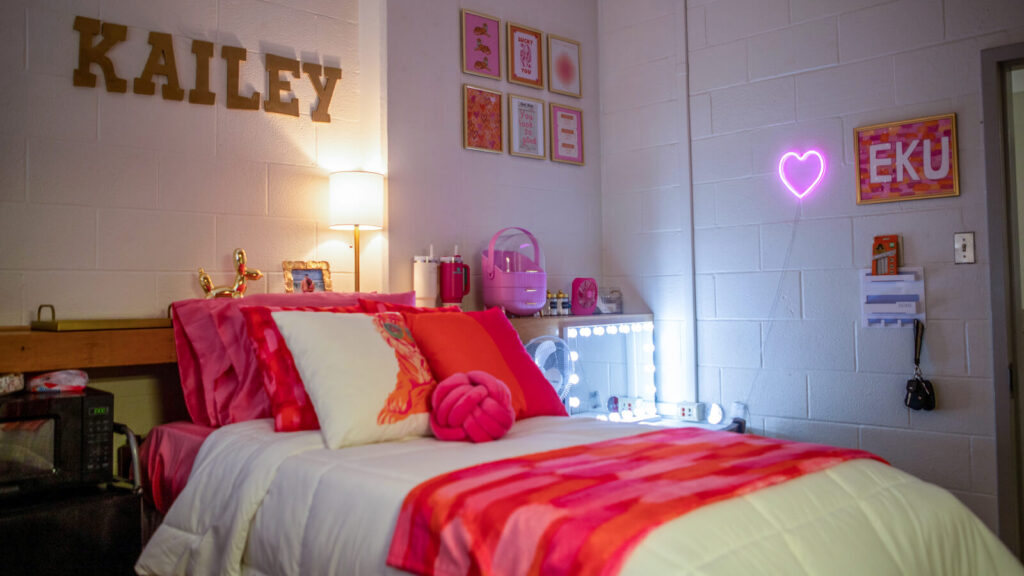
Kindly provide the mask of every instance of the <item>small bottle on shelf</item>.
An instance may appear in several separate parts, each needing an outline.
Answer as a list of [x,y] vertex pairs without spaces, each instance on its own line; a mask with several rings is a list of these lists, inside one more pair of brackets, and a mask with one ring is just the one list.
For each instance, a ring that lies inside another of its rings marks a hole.
[[559,302],[555,295],[549,290],[547,293],[547,304],[544,309],[546,316],[555,316],[559,315]]
[[558,306],[558,315],[566,316],[571,314],[571,307],[568,296],[563,291],[559,290],[557,294]]

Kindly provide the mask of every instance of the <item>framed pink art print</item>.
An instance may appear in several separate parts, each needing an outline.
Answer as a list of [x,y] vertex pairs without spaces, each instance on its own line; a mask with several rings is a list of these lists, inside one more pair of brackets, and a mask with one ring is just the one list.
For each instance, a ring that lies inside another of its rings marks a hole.
[[501,59],[500,20],[491,16],[464,9],[461,12],[462,69],[465,73],[501,80]]
[[514,83],[540,89],[544,89],[543,33],[538,30],[509,22],[507,26],[507,33],[508,81]]
[[584,164],[583,130],[582,109],[560,104],[550,103],[549,108],[550,130],[549,147],[552,161],[580,165]]
[[865,204],[955,196],[959,195],[957,148],[956,117],[953,113],[855,128],[855,156],[857,164],[857,204]]
[[570,39],[548,33],[548,88],[550,92],[581,98],[580,54],[580,43]]
[[468,85],[463,85],[463,123],[464,127],[463,136],[463,146],[467,149],[498,153],[503,153],[503,96],[501,92]]

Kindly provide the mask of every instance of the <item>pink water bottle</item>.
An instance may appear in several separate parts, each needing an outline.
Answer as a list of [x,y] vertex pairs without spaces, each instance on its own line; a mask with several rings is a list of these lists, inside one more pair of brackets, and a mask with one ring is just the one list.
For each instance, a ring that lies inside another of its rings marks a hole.
[[464,264],[456,246],[454,256],[442,257],[440,265],[440,276],[441,298],[442,305],[461,305],[464,297],[470,291],[470,273],[468,265]]

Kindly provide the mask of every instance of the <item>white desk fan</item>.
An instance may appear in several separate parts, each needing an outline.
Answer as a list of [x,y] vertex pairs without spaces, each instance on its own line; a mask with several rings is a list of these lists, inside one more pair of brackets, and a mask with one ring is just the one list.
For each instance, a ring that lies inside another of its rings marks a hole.
[[545,335],[533,339],[526,344],[526,350],[555,390],[563,404],[569,407],[570,389],[580,380],[575,371],[575,364],[572,359],[568,344],[562,339],[556,336]]

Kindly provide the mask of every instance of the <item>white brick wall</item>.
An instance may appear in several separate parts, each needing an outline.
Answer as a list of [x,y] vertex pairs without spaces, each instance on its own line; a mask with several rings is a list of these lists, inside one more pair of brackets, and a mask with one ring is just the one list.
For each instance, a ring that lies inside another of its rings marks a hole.
[[[692,158],[697,317],[699,398],[727,402],[748,397],[754,429],[779,437],[868,449],[906,470],[951,490],[993,527],[996,519],[992,372],[987,245],[978,245],[978,265],[954,266],[950,246],[953,233],[972,229],[983,244],[987,237],[980,124],[980,50],[1018,39],[1024,14],[1017,0],[794,0],[775,2],[744,0],[690,0],[688,14]],[[948,112],[957,112],[962,194],[959,198],[856,206],[852,132],[855,127]],[[871,237],[885,233],[902,234],[905,265],[925,268],[928,319],[921,367],[937,388],[938,406],[934,412],[911,412],[901,405],[906,380],[912,375],[911,331],[859,327],[859,268],[868,267]],[[791,149],[819,148],[830,162],[822,187],[797,205],[774,175],[780,154]],[[767,317],[777,291],[780,299],[774,320]]]
[[[675,401],[696,398],[695,316],[692,235],[695,208],[690,200],[689,96],[687,92],[687,72],[704,77],[711,86],[745,80],[714,77],[714,69],[695,58],[687,58],[687,17],[685,0],[665,0],[641,3],[602,0],[598,3],[601,85],[601,143],[602,267],[607,283],[623,288],[627,311],[651,310],[656,316],[656,375],[662,400]],[[710,112],[710,100],[705,100],[705,110]],[[745,60],[745,53],[731,55]]]
[[[456,244],[471,270],[471,293],[463,302],[469,308],[482,308],[480,254],[495,233],[506,226],[526,227],[536,236],[544,253],[549,288],[569,292],[573,277],[599,277],[601,273],[601,197],[602,122],[599,116],[598,24],[596,4],[582,0],[554,3],[515,3],[487,0],[473,4],[445,0],[428,2],[388,1],[387,46],[390,71],[387,90],[389,173],[389,274],[392,290],[412,289],[412,256],[426,253],[432,242],[437,256],[450,254]],[[462,149],[462,87],[463,83],[573,106],[583,109],[585,166],[578,166]],[[501,81],[460,73],[459,9],[464,7],[510,21],[581,42],[581,99],[508,83],[504,62]],[[663,155],[638,168],[623,160],[624,170],[634,170],[619,180],[633,183],[630,199],[621,198],[621,206],[639,224],[642,211],[641,190],[677,185],[678,161]],[[657,18],[663,10],[654,0],[629,13],[614,33],[623,47],[619,54],[624,62],[647,62],[645,52],[666,49],[659,45],[675,38],[665,33],[653,48],[634,41],[644,31],[635,18]],[[624,125],[676,113],[664,105],[664,93],[675,85],[661,82],[658,92],[635,93],[626,82],[619,82],[617,100],[628,103],[632,97],[644,98],[645,111],[619,108],[620,120]],[[660,78],[660,70],[632,70],[637,78]],[[640,142],[643,134],[635,131],[633,138]],[[672,222],[667,220],[659,223],[662,230]]]
[[[336,291],[352,288],[351,233],[326,233],[327,171],[345,168],[382,168],[384,119],[382,110],[380,3],[375,0],[153,0],[74,0],[69,2],[9,0],[0,16],[0,54],[10,80],[0,100],[0,324],[27,323],[39,304],[52,302],[63,317],[160,316],[172,300],[201,296],[195,272],[202,265],[220,285],[233,280],[231,253],[238,246],[247,249],[250,266],[263,269],[268,279],[250,284],[249,292],[282,291],[281,260],[330,259]],[[293,92],[300,101],[300,117],[225,109],[225,65],[218,52],[222,44],[246,47],[249,56],[242,66],[242,89],[266,93],[265,52],[344,68],[331,104],[332,124],[315,127],[308,115],[316,96],[306,76],[292,80]],[[186,90],[194,86],[193,38],[216,43],[209,80],[218,100],[210,107],[133,94],[130,87],[149,54],[149,31],[172,33],[180,84]],[[128,39],[110,50],[118,75],[129,80],[128,94],[107,93],[100,78],[98,88],[73,87],[72,74],[78,59],[78,33],[71,27],[77,15],[128,26]],[[363,289],[384,289],[386,246],[374,233],[364,236]]]

